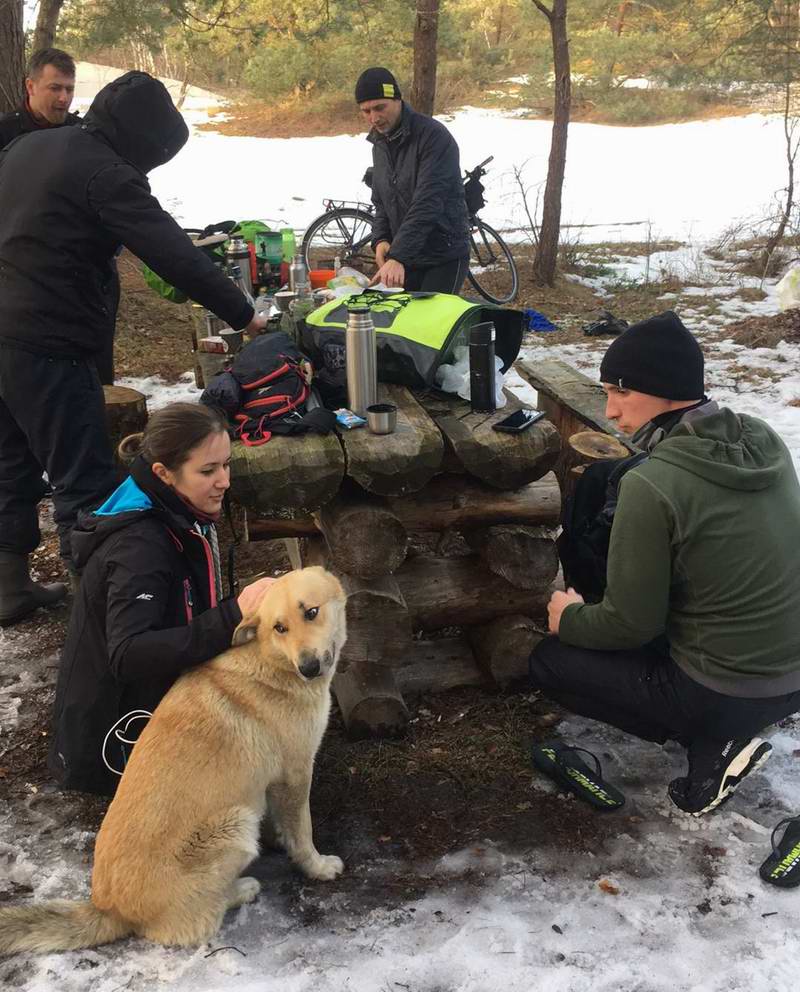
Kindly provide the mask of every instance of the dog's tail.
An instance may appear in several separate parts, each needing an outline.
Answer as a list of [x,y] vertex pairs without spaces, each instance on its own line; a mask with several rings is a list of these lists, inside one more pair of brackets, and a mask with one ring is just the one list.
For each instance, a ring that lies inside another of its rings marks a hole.
[[132,932],[132,926],[114,914],[98,910],[89,900],[83,901],[55,900],[26,906],[0,908],[0,954],[10,954],[25,951],[39,953],[87,948],[114,941]]

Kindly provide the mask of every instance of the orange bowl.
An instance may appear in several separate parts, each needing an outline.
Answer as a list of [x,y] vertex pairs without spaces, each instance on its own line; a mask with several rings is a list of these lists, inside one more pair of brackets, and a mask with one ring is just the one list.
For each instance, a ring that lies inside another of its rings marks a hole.
[[335,277],[336,274],[334,269],[313,269],[309,272],[311,289],[326,288],[329,280]]

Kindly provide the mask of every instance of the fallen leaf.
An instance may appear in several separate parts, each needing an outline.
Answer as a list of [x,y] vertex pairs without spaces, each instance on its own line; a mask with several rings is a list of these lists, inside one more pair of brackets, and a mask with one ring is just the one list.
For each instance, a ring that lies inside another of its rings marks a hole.
[[615,895],[619,895],[619,888],[607,880],[603,879],[597,884],[600,889],[608,894]]

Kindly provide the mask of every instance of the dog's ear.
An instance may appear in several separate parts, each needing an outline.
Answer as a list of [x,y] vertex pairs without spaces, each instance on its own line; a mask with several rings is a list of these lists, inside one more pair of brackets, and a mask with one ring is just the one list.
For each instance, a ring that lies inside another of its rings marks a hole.
[[258,613],[242,619],[234,632],[232,639],[232,647],[245,645],[256,638],[260,619]]

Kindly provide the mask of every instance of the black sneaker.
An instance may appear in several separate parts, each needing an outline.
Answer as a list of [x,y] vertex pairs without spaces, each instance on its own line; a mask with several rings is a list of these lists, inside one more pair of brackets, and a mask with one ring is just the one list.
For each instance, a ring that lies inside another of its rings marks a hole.
[[703,747],[690,747],[688,751],[689,772],[687,777],[673,779],[669,786],[668,793],[673,803],[684,811],[696,816],[709,812],[731,796],[745,776],[763,765],[767,759],[772,749],[770,744],[758,738],[742,741],[730,740],[722,746],[710,746],[705,741]]

